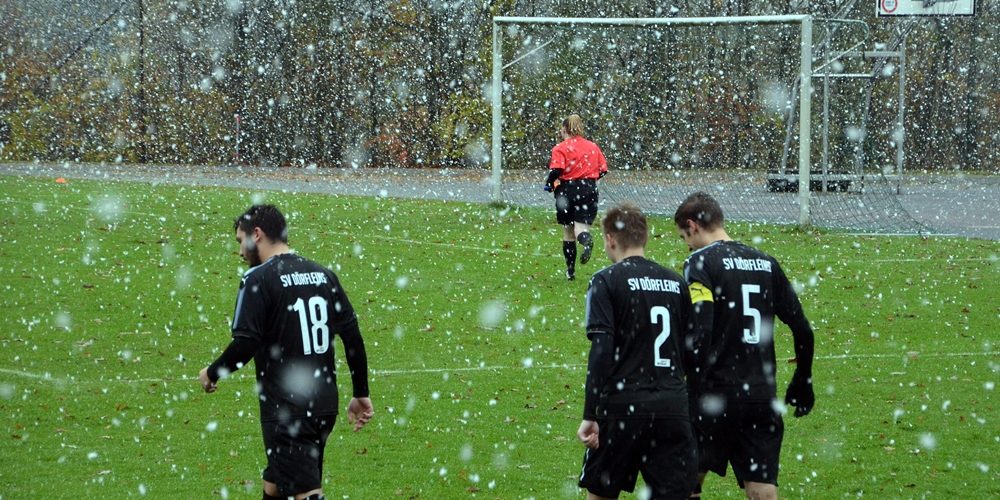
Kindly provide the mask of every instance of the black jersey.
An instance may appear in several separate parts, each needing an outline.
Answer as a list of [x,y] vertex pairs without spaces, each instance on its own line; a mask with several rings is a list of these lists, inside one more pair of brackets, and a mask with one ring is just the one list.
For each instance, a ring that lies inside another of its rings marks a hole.
[[623,418],[647,416],[686,418],[688,414],[684,364],[685,338],[689,332],[691,302],[688,290],[679,274],[642,257],[635,256],[624,259],[594,274],[587,293],[586,304],[587,335],[591,338],[600,332],[613,335],[614,363],[599,385],[599,397],[594,414],[600,418]]
[[232,326],[232,335],[248,337],[260,343],[254,358],[262,421],[283,420],[291,417],[331,415],[338,413],[338,396],[334,357],[333,335],[354,324],[357,320],[353,309],[335,274],[322,266],[295,254],[279,254],[246,272],[241,283]]
[[736,241],[717,241],[692,253],[684,263],[685,279],[691,287],[691,297],[696,302],[706,300],[713,302],[712,328],[702,345],[706,352],[700,357],[703,361],[702,391],[718,393],[746,401],[772,401],[776,395],[775,379],[776,365],[773,337],[775,316],[791,326],[805,322],[800,301],[776,259],[756,249]]

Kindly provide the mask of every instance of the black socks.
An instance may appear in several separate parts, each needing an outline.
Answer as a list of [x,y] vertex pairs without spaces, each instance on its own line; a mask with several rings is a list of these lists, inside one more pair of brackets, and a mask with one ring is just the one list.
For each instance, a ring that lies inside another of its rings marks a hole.
[[592,252],[593,246],[593,238],[589,232],[584,231],[577,236],[577,241],[583,246],[583,250],[580,259],[580,264],[586,264],[590,260]]
[[577,251],[576,250],[576,241],[563,241],[563,253],[565,258],[567,269],[567,279],[572,280],[575,274],[575,264]]

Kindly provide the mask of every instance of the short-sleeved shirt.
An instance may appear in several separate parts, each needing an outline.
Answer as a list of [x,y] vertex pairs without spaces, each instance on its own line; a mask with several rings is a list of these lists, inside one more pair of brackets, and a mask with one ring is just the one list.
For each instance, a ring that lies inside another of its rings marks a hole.
[[580,136],[574,136],[561,142],[553,148],[549,165],[549,169],[563,169],[559,179],[563,181],[582,179],[598,179],[601,173],[608,171],[607,162],[600,148],[594,143]]
[[679,274],[643,257],[632,256],[593,274],[586,298],[587,335],[591,337],[599,332],[613,334],[615,362],[600,390],[600,398],[595,414],[600,418],[617,419],[639,417],[688,418],[688,407],[683,356],[691,313],[691,302],[688,290]]
[[254,359],[262,421],[282,420],[292,417],[335,415],[339,411],[334,354],[334,335],[357,321],[354,310],[336,275],[325,267],[294,254],[280,254],[245,272],[241,283],[232,325],[232,337],[248,337],[261,343]]
[[702,392],[714,392],[746,401],[772,401],[776,395],[775,379],[776,365],[773,336],[775,316],[787,324],[803,314],[801,304],[793,288],[776,259],[756,249],[736,241],[717,241],[692,253],[684,263],[685,279],[691,287],[691,296],[694,301],[711,300],[714,304],[713,328],[709,338],[705,339],[703,345],[707,352],[703,359],[707,364],[702,382]]

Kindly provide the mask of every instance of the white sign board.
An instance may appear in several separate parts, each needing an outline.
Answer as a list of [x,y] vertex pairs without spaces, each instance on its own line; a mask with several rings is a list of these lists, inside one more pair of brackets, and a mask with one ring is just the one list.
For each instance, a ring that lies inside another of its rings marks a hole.
[[877,16],[975,16],[975,0],[877,0]]

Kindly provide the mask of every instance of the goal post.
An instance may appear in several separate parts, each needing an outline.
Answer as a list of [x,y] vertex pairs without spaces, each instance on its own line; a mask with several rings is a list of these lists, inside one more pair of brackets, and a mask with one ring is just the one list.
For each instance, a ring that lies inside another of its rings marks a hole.
[[503,27],[511,25],[543,25],[569,27],[577,26],[634,27],[663,26],[667,27],[776,24],[799,25],[800,62],[799,67],[799,157],[798,174],[799,186],[805,187],[798,190],[799,226],[811,226],[810,201],[810,186],[811,116],[812,38],[813,17],[809,15],[769,15],[761,16],[666,18],[570,18],[548,17],[494,17],[492,25],[492,83],[490,92],[492,117],[491,146],[491,169],[492,197],[494,201],[501,202],[502,195],[501,191],[503,170],[502,158],[503,92]]

